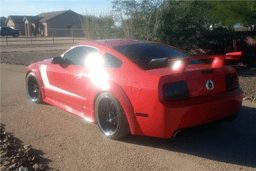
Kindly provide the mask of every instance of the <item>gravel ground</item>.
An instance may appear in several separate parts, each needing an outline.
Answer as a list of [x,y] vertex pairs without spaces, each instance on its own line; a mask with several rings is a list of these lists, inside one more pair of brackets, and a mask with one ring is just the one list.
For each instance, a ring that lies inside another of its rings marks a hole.
[[239,76],[239,78],[240,88],[241,86],[244,92],[244,97],[247,98],[255,99],[256,97],[256,67],[246,68],[247,67],[237,66],[233,66],[236,70]]
[[1,161],[0,170],[4,170],[2,171],[8,170],[13,171],[11,170],[20,171],[27,171],[31,170],[36,171],[50,171],[50,169],[46,167],[48,166],[43,164],[39,164],[40,160],[40,156],[36,154],[38,153],[36,149],[33,149],[31,145],[22,145],[22,141],[15,137],[11,134],[7,132],[5,132],[5,125],[0,123],[0,134],[1,138],[0,143],[0,153]]
[[24,65],[28,66],[28,65],[33,63],[36,62],[46,59],[52,58],[60,55],[64,52],[66,51],[62,50],[52,50],[50,51],[40,51],[20,52],[7,52],[1,53],[1,63],[11,64],[18,65]]

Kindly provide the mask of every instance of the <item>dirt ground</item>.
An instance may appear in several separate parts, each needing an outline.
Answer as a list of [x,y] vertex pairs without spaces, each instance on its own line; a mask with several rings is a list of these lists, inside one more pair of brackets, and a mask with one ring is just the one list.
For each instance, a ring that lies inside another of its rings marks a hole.
[[236,70],[238,74],[239,78],[239,83],[242,88],[244,92],[244,97],[252,98],[256,98],[256,66],[251,68],[249,68],[238,66],[233,66]]
[[10,46],[17,45],[21,46],[24,45],[41,45],[43,46],[47,44],[49,45],[52,44],[58,45],[59,44],[69,44],[75,42],[73,43],[78,43],[83,41],[87,41],[88,40],[84,37],[31,37],[21,36],[17,38],[8,36],[6,41],[6,37],[4,37],[0,36],[0,45],[12,45]]
[[[10,132],[24,144],[31,144],[36,150],[36,154],[40,159],[40,163],[47,164],[50,168],[67,171],[72,170],[163,170],[193,170],[197,171],[216,170],[224,171],[229,170],[246,170],[251,171],[256,170],[256,165],[255,161],[256,155],[256,127],[255,123],[256,117],[256,104],[249,99],[244,101],[241,110],[237,119],[230,123],[222,123],[220,127],[188,131],[181,139],[163,139],[138,136],[129,136],[119,141],[110,140],[103,137],[96,125],[88,123],[81,119],[67,112],[50,105],[44,104],[32,104],[26,96],[25,79],[26,66],[34,62],[60,55],[73,44],[62,45],[26,46],[1,47],[1,121],[6,127],[6,132]],[[254,68],[247,68],[235,66],[239,74],[240,85],[243,89],[247,97],[256,96],[256,74]]]

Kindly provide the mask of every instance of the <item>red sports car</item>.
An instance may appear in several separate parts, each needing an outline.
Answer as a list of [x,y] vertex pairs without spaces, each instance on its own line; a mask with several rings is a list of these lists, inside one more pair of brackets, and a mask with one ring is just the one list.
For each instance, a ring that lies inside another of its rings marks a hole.
[[103,40],[80,43],[67,50],[63,55],[32,64],[28,67],[26,74],[26,86],[28,95],[31,101],[37,103],[45,102],[60,108],[81,117],[90,122],[96,123],[103,134],[107,137],[113,139],[118,139],[128,134],[152,136],[156,137],[169,138],[174,135],[180,130],[218,120],[233,120],[241,108],[243,92],[239,86],[238,77],[234,68],[224,65],[226,56],[193,57],[173,47],[163,44],[154,42],[120,39],[122,40]]

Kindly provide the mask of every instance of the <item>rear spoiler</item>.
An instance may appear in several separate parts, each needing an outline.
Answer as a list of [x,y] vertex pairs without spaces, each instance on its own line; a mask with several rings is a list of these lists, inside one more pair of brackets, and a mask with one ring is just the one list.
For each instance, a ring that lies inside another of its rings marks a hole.
[[240,59],[242,55],[242,51],[238,51],[240,52],[235,52],[227,53],[226,55],[226,59],[231,60],[240,60]]
[[175,72],[182,72],[186,69],[189,64],[190,61],[193,60],[206,59],[210,58],[214,58],[212,63],[211,66],[213,68],[222,68],[224,66],[226,55],[219,55],[215,56],[204,56],[196,57],[182,58],[170,59],[166,62],[171,63],[171,70]]
[[152,59],[149,63],[148,68],[151,69],[158,68],[166,65],[166,63],[169,64],[171,64],[171,70],[175,72],[181,72],[185,70],[189,64],[191,60],[196,60],[205,59],[214,58],[211,65],[212,68],[221,68],[224,66],[225,62],[226,59],[233,60],[238,60],[241,58],[242,52],[240,51],[238,52],[234,52],[228,53],[225,55],[206,56],[193,57],[183,58],[168,59],[167,57],[163,58],[156,59]]

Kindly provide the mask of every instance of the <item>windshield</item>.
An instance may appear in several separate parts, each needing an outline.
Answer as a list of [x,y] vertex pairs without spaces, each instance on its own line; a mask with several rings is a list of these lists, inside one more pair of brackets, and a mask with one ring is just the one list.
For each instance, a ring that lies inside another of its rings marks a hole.
[[[124,55],[143,69],[146,70],[152,68],[148,65],[152,59],[156,60],[160,60],[164,58],[170,59],[179,58],[185,58],[190,56],[190,55],[178,50],[168,46],[162,44],[152,43],[141,43],[143,44],[138,44],[126,45],[114,47],[114,49]],[[165,65],[160,66],[157,68],[168,67],[166,62]]]

